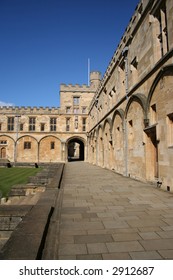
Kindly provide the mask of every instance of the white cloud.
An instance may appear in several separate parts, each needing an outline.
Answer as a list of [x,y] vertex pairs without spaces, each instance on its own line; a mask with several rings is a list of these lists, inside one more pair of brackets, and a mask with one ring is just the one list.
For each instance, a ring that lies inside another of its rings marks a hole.
[[9,103],[1,101],[0,102],[0,107],[7,106],[7,107],[12,106],[16,106],[12,103]]

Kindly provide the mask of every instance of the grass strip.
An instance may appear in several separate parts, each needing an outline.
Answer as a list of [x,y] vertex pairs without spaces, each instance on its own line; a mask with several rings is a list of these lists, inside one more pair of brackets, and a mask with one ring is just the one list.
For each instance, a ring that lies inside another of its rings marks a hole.
[[15,167],[11,168],[0,168],[0,191],[2,195],[2,197],[4,197],[8,196],[8,194],[12,186],[18,184],[24,184],[28,182],[28,178],[31,176],[35,176],[37,173],[37,172],[41,171],[41,168],[37,169],[33,168],[19,167]]

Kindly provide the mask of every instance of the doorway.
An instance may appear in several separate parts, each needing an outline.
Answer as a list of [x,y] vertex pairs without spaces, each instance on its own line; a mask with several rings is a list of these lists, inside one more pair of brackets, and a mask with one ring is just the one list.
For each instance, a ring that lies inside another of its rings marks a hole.
[[158,143],[156,133],[156,126],[153,126],[146,130],[145,131],[148,137],[147,146],[147,168],[149,177],[153,179],[155,178],[159,178],[159,172],[158,155]]
[[70,140],[67,145],[67,158],[69,162],[72,161],[84,161],[84,145],[83,141],[77,138],[74,138]]
[[5,159],[6,159],[6,148],[4,147],[2,148],[1,149],[0,158]]

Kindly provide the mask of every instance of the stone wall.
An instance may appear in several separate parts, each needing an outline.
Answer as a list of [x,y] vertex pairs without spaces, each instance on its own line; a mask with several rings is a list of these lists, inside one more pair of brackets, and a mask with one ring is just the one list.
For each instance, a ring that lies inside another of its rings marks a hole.
[[[0,108],[1,119],[0,124],[0,157],[4,157],[13,162],[19,161],[36,162],[48,162],[67,161],[69,156],[68,151],[78,143],[84,153],[84,160],[94,164],[114,170],[118,173],[138,179],[158,183],[166,190],[173,190],[173,179],[171,175],[173,164],[173,64],[173,4],[171,0],[142,0],[138,5],[126,29],[102,79],[100,72],[91,72],[89,85],[80,85],[62,84],[60,88],[60,108],[44,108],[6,107]],[[7,131],[7,119],[10,115],[15,117],[14,131]],[[35,131],[29,131],[29,117],[35,117]],[[56,129],[51,129],[51,118],[56,119]],[[23,130],[18,129],[22,123]],[[29,149],[24,145],[32,145]]]
[[165,190],[173,190],[173,180],[171,177],[171,170],[173,166],[173,67],[173,47],[172,43],[173,33],[172,25],[173,21],[171,14],[173,8],[173,4],[171,0],[163,1],[147,1],[140,2],[111,60],[90,107],[89,114],[89,162],[111,169],[121,174],[142,180],[147,180],[155,182],[160,182]]

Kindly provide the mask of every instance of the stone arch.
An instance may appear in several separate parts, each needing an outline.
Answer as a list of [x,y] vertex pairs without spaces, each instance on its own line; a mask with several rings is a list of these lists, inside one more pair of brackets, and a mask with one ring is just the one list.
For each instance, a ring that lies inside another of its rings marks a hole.
[[126,176],[129,176],[138,179],[144,179],[146,171],[145,173],[146,168],[144,159],[145,157],[144,136],[144,131],[143,133],[144,125],[144,118],[146,102],[146,98],[142,95],[141,94],[137,94],[133,96],[132,96],[128,102],[125,112],[125,124],[124,147],[124,160],[125,172]]
[[103,128],[103,137],[104,153],[104,167],[111,169],[112,169],[112,120],[109,118],[107,118],[104,123]]
[[163,67],[158,73],[153,82],[149,91],[147,102],[147,108],[146,112],[148,121],[145,131],[146,160],[148,163],[146,166],[146,178],[151,181],[157,179],[164,178],[164,185],[168,185],[168,186],[173,184],[173,178],[169,178],[172,171],[172,167],[173,157],[170,151],[169,147],[173,145],[173,140],[170,144],[169,137],[172,133],[173,113],[173,64],[171,64]]
[[16,145],[16,149],[15,153],[16,162],[38,162],[38,142],[36,138],[30,135],[23,135],[17,139]]
[[113,150],[113,163],[114,165],[113,169],[117,172],[121,174],[125,173],[124,172],[124,122],[124,111],[121,109],[115,111],[113,116],[112,123],[112,132]]
[[61,142],[59,138],[53,135],[47,135],[40,139],[39,144],[39,162],[57,162],[61,161]]
[[17,142],[19,142],[22,138],[27,137],[31,138],[37,142],[38,144],[38,140],[33,136],[28,134],[24,135],[23,135],[19,137],[18,136]]
[[98,160],[97,161],[99,166],[103,167],[104,163],[104,150],[103,135],[103,125],[100,124],[97,129],[97,153],[98,157],[97,155]]
[[0,135],[0,141],[7,141],[6,144],[1,144],[0,149],[0,156],[2,159],[2,157],[9,160],[9,161],[13,162],[14,160],[15,143],[14,139],[12,137],[5,134],[1,134],[3,135]]
[[90,133],[88,133],[87,139],[88,151],[87,149],[88,159],[89,163],[92,163],[92,132]]
[[89,141],[90,139],[88,150],[89,148],[89,154],[90,162],[94,164],[96,164],[97,158],[96,159],[97,151],[97,130],[95,129],[91,132],[90,137]]
[[92,141],[93,145],[93,164],[96,164],[97,162],[97,143],[98,139],[97,134],[97,129],[94,129],[93,136],[93,143]]
[[79,136],[72,136],[74,137],[70,137],[66,142],[66,148],[67,160],[70,161],[83,161],[85,160],[86,150],[86,143],[85,139]]
[[147,100],[146,109],[146,114],[148,114],[151,101],[153,94],[154,93],[157,86],[161,79],[165,77],[163,76],[168,76],[173,75],[173,64],[169,64],[171,65],[167,65],[162,68],[159,72],[154,80],[150,89],[149,92]]
[[126,106],[126,108],[124,114],[125,118],[126,118],[128,111],[132,102],[138,102],[141,106],[143,110],[144,114],[144,118],[146,117],[145,115],[147,104],[147,99],[145,95],[140,93],[138,93],[133,95],[132,95],[129,100]]
[[15,142],[14,138],[10,136],[5,134],[1,134],[0,137],[1,138],[9,138],[10,139],[14,142]]
[[119,115],[123,122],[124,118],[124,114],[125,114],[124,110],[120,108],[120,109],[115,110],[112,118],[112,129],[113,127],[114,120],[117,115]]
[[105,129],[106,123],[108,123],[110,127],[110,134],[112,131],[112,119],[110,118],[106,118],[103,125],[103,132]]

